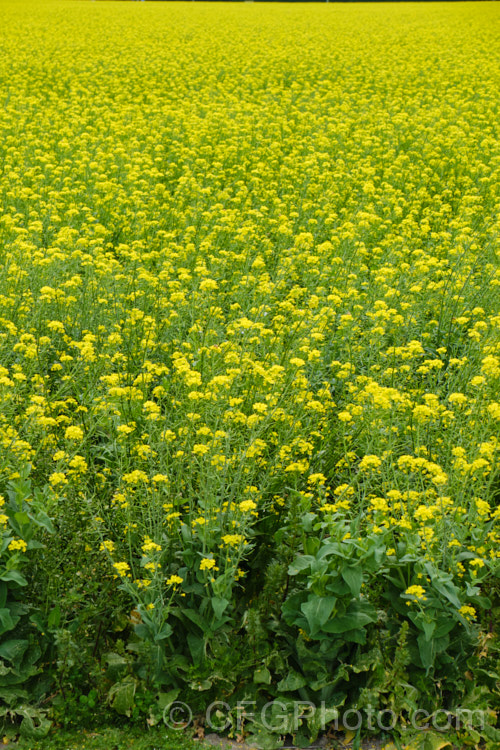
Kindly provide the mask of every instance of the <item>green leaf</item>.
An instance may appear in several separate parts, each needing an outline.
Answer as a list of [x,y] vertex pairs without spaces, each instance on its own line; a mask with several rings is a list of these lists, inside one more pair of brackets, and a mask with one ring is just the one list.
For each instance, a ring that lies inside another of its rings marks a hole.
[[282,605],[282,611],[284,619],[291,624],[300,613],[301,615],[301,606],[303,602],[307,600],[307,592],[303,591],[299,591],[289,596]]
[[290,670],[286,677],[279,682],[277,686],[278,691],[283,692],[295,691],[303,687],[308,683],[304,676],[292,670]]
[[22,575],[19,571],[12,569],[14,570],[10,570],[3,572],[0,576],[0,581],[6,581],[6,582],[10,581],[15,583],[21,586],[27,586],[27,580]]
[[434,644],[432,640],[430,641],[425,638],[425,634],[421,633],[417,639],[420,657],[423,665],[428,673],[434,662],[434,658],[435,654]]
[[153,639],[153,634],[151,630],[150,626],[144,623],[140,623],[134,626],[134,631],[138,637],[146,641]]
[[253,678],[253,682],[259,684],[267,684],[267,685],[271,684],[271,673],[265,666],[254,671]]
[[0,644],[0,658],[5,659],[13,663],[19,663],[29,646],[28,640],[12,639]]
[[187,641],[190,653],[192,657],[194,665],[198,666],[204,662],[205,656],[205,638],[197,635],[193,633],[187,633]]
[[327,597],[313,596],[301,605],[301,610],[307,619],[311,632],[314,633],[328,621],[337,601],[336,597],[330,596]]
[[163,710],[172,703],[176,700],[180,692],[181,689],[175,688],[167,692],[161,692],[159,693],[157,702],[160,709]]
[[366,625],[375,621],[376,617],[366,612],[360,611],[357,611],[333,618],[321,628],[326,632],[338,634],[357,629],[362,628]]
[[432,587],[446,598],[456,609],[460,609],[461,603],[460,599],[458,595],[458,590],[451,582],[447,581],[441,581],[437,578],[433,578],[435,579],[431,579]]
[[355,597],[359,596],[360,591],[363,580],[363,572],[361,566],[348,566],[343,568],[341,572],[342,577],[349,587],[351,594]]
[[61,612],[60,608],[58,604],[56,604],[49,614],[48,619],[48,629],[58,628],[60,623],[61,617]]
[[424,632],[425,640],[430,641],[434,633],[436,625],[435,621],[422,620],[419,624]]
[[[14,704],[19,704],[20,701],[24,702],[28,700],[28,693],[21,688],[10,687],[2,686],[0,689],[0,703],[4,703],[8,706]],[[4,676],[2,671],[0,671],[0,677]],[[0,715],[6,715],[3,711]],[[6,670],[7,673],[11,670]]]
[[27,550],[39,549],[43,549],[46,547],[45,546],[42,542],[32,539],[31,540],[27,542]]
[[6,603],[7,599],[8,588],[5,582],[1,581],[0,582],[0,608],[4,608]]
[[348,585],[342,578],[340,575],[339,575],[334,578],[332,577],[325,586],[326,590],[334,594],[339,598],[343,598],[350,593],[350,589]]
[[19,511],[13,514],[16,521],[20,524],[28,524],[30,520],[29,515],[24,511]]
[[420,732],[418,736],[412,740],[410,744],[406,746],[406,750],[441,750],[447,747],[451,747],[452,743],[440,734],[430,731],[426,731],[424,732]]
[[10,610],[6,608],[2,608],[4,609],[0,609],[0,635],[2,635],[6,632],[13,629],[19,620],[21,618],[17,617],[14,619],[12,618]]
[[314,557],[310,555],[303,555],[298,557],[288,566],[288,574],[292,576],[296,575],[301,572],[308,569],[314,561]]
[[335,555],[337,557],[341,559],[347,560],[349,556],[346,553],[340,544],[336,542],[332,543],[324,543],[322,547],[319,551],[317,555],[317,559],[322,559],[331,555]]
[[[197,611],[190,609],[180,609],[181,613],[201,629],[204,633],[210,630],[208,623],[205,620]],[[176,614],[174,609],[173,614]]]
[[339,709],[345,700],[345,695],[342,697],[339,696],[339,701],[338,706],[328,708],[323,705],[320,707],[316,707],[316,709],[312,715],[307,721],[308,727],[311,734],[311,741],[315,742],[320,730],[324,731],[328,726],[328,724],[338,720],[339,716]]
[[41,713],[43,712],[35,711],[30,715],[26,715],[23,719],[20,726],[20,734],[24,737],[35,739],[46,737],[53,723]]
[[216,617],[219,621],[221,619],[224,612],[227,608],[230,603],[227,599],[220,597],[213,597],[211,600],[212,607]]
[[126,679],[112,686],[108,694],[109,703],[116,712],[122,715],[130,716],[133,708],[136,689],[136,681],[132,678],[126,678]]
[[155,632],[154,641],[157,642],[163,640],[171,636],[173,632],[173,628],[166,622],[161,629],[156,633]]
[[498,743],[500,743],[500,730],[494,727],[487,723],[483,726],[482,730],[485,736],[491,741]]
[[105,654],[104,659],[107,665],[106,676],[109,680],[117,680],[121,673],[125,671],[128,663],[126,657],[114,652],[109,652]]
[[55,528],[51,520],[46,513],[39,509],[37,509],[36,515],[29,514],[31,519],[39,526],[45,529],[48,533],[52,534],[55,533]]
[[456,625],[456,621],[451,618],[447,618],[446,620],[442,620],[437,624],[435,632],[433,637],[439,638],[449,633]]
[[[318,550],[320,545],[320,541],[317,536],[306,536],[304,543],[304,550],[307,555],[312,555],[316,554]],[[309,516],[311,522],[316,517],[315,514],[306,514],[306,517]],[[311,529],[307,529],[303,523],[304,529],[310,533]]]

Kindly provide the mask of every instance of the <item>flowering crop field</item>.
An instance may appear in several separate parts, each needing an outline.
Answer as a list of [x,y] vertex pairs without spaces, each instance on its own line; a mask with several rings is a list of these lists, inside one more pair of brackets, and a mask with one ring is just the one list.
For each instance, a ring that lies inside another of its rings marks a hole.
[[[488,707],[487,742],[500,741],[491,711],[499,702],[497,618],[499,612],[500,284],[499,6],[494,3],[313,4],[135,3],[0,0],[0,253],[0,675],[0,715],[21,715],[28,729],[114,712],[158,722],[163,707],[180,695],[200,710],[211,698],[323,702],[331,713],[341,707],[391,709],[404,729],[415,708]],[[315,718],[273,732],[254,717],[244,727],[265,748],[284,735],[316,737]]]

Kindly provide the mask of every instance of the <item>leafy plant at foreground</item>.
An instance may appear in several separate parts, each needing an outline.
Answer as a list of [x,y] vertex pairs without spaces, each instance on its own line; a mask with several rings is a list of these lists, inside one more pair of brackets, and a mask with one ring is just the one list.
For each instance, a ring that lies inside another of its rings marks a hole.
[[37,704],[50,682],[50,675],[42,675],[42,659],[48,643],[44,635],[39,613],[20,597],[28,582],[24,574],[28,567],[30,554],[43,545],[36,539],[42,529],[49,533],[53,532],[53,525],[43,510],[44,502],[43,493],[33,489],[29,478],[30,466],[26,465],[17,477],[7,484],[6,496],[0,495],[0,719],[5,727],[6,720],[21,718],[21,732],[33,736],[42,736],[47,733],[51,723]]

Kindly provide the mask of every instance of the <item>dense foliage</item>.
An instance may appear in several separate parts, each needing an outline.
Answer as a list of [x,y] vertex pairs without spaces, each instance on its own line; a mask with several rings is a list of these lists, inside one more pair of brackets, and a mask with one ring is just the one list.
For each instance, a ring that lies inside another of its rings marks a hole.
[[[393,712],[401,734],[416,710],[476,708],[487,712],[487,721],[468,730],[469,742],[498,742],[494,710],[498,707],[499,507],[500,338],[498,68],[497,4],[299,5],[112,3],[1,0],[0,353],[0,712],[7,720],[22,719],[24,732],[41,735],[51,722],[105,721],[115,714],[159,722],[164,708],[180,697],[201,715],[210,701],[265,703],[278,697],[292,718],[294,700],[323,705],[329,719],[342,708]],[[317,717],[283,724],[274,733],[253,717],[241,728],[272,748],[287,734],[302,742],[319,732]]]

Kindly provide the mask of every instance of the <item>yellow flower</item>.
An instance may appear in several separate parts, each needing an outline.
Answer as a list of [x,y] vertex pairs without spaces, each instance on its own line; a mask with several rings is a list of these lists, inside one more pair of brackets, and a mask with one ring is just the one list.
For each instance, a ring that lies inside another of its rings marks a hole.
[[154,542],[148,537],[146,537],[144,542],[142,546],[142,551],[145,553],[160,551],[162,550],[161,545],[158,544]]
[[405,595],[410,596],[419,601],[426,601],[427,597],[425,597],[425,590],[423,586],[419,585],[412,585],[405,590]]
[[340,412],[339,412],[337,416],[339,420],[343,422],[347,422],[352,421],[353,418],[351,413],[349,411],[345,410]]
[[193,447],[192,452],[194,455],[198,455],[201,456],[206,454],[210,451],[210,447],[204,444],[195,444]]
[[106,540],[101,543],[100,547],[100,551],[105,551],[111,554],[115,549],[115,545],[113,541],[107,540]]
[[75,472],[82,474],[86,472],[88,468],[88,464],[82,456],[77,455],[72,459],[70,460],[69,465]]
[[182,583],[184,579],[178,575],[173,574],[166,581],[166,585],[171,585],[175,586],[180,584]]
[[14,551],[18,551],[25,552],[27,549],[27,544],[24,540],[20,539],[16,539],[18,540],[13,540],[9,543],[8,548],[9,550]]
[[124,577],[129,576],[130,566],[125,562],[115,562],[114,564],[113,562],[113,567],[117,572],[119,576]]
[[116,429],[119,434],[126,435],[131,434],[134,430],[135,428],[136,427],[128,424],[121,424],[123,425],[118,425]]
[[372,469],[376,470],[381,466],[382,462],[378,456],[374,455],[365,455],[359,464],[359,471],[368,471]]
[[214,559],[208,558],[203,558],[200,563],[200,570],[209,570],[213,568],[215,568],[216,564]]
[[122,478],[125,483],[130,484],[138,484],[142,482],[147,483],[148,481],[148,475],[143,471],[137,469],[129,473],[124,474]]
[[257,506],[255,502],[251,500],[243,500],[238,504],[239,509],[243,512],[249,512],[254,510]]
[[73,425],[66,428],[65,433],[65,438],[69,440],[75,440],[81,441],[84,435],[83,430],[77,426]]
[[239,534],[227,534],[222,536],[222,540],[225,545],[230,546],[237,546],[243,541],[244,537]]
[[52,486],[56,486],[60,484],[66,484],[67,480],[66,475],[62,472],[55,472],[51,474],[49,478],[49,482]]
[[462,614],[467,620],[471,620],[476,618],[476,612],[475,608],[470,605],[464,605],[458,610],[460,614]]
[[168,483],[169,479],[167,475],[163,474],[155,474],[152,478],[154,483]]

